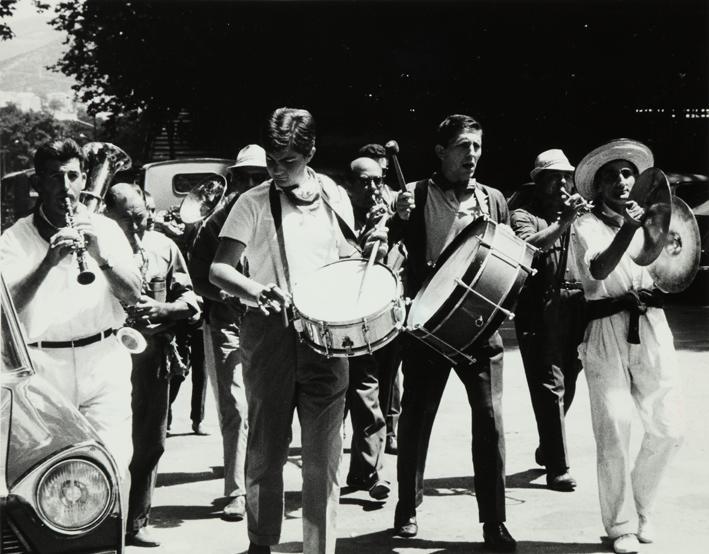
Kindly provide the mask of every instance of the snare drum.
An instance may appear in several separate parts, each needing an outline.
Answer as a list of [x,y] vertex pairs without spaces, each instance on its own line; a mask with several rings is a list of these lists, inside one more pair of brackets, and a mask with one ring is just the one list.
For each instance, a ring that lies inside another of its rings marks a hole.
[[371,353],[385,345],[395,338],[403,327],[405,316],[405,306],[401,281],[387,266],[377,263],[370,267],[360,294],[360,287],[367,260],[357,259],[345,259],[326,265],[293,287],[293,304],[296,316],[296,328],[305,342],[317,352],[329,357],[347,357]]
[[445,357],[454,364],[462,362],[471,363],[476,360],[470,355],[471,350],[492,335],[506,318],[512,319],[518,295],[526,278],[533,273],[531,266],[536,248],[515,236],[510,227],[499,225],[485,216],[474,221],[463,230],[440,255],[432,275],[426,280],[413,301],[408,315],[406,328],[409,333]]

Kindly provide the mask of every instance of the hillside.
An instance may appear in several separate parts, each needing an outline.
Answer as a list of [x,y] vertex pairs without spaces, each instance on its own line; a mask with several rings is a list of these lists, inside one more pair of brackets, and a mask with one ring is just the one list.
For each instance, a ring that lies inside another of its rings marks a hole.
[[67,77],[60,73],[49,70],[48,66],[55,64],[65,47],[60,40],[55,40],[43,46],[7,59],[0,61],[0,91],[31,92],[41,96],[54,92],[62,92],[72,94],[71,86],[76,82],[71,78]]

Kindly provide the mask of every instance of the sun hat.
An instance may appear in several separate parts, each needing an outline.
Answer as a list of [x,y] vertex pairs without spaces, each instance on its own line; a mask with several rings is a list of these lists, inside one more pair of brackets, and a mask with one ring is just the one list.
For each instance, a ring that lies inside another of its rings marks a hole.
[[535,160],[534,167],[530,173],[530,177],[534,180],[537,175],[542,171],[547,170],[552,170],[573,172],[575,168],[570,163],[568,159],[561,149],[549,149],[539,154]]
[[229,169],[233,169],[241,167],[251,167],[266,168],[266,162],[265,151],[261,146],[254,144],[249,144],[241,149],[238,153],[236,159],[235,164],[229,167]]
[[620,160],[629,161],[635,165],[639,174],[654,165],[654,158],[650,148],[636,140],[622,138],[613,140],[595,149],[586,155],[577,166],[574,177],[575,184],[578,191],[585,199],[592,200],[596,193],[594,182],[595,175],[600,168],[611,161]]

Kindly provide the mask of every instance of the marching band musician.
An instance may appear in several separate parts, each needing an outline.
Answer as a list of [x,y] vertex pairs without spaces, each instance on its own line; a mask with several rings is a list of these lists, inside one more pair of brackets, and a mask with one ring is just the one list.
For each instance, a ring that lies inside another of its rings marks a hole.
[[[398,364],[394,364],[398,347],[395,340],[372,354],[363,354],[349,358],[350,380],[347,396],[347,402],[352,424],[352,436],[350,454],[350,464],[346,482],[349,487],[368,491],[370,496],[376,500],[384,500],[390,495],[391,483],[380,476],[383,467],[387,429],[383,410],[390,402],[381,402],[382,397],[390,399]],[[383,171],[380,164],[368,157],[359,157],[351,162],[349,170],[349,191],[353,207],[356,232],[363,234],[384,217],[388,217],[387,199],[381,198],[383,183]]]
[[116,222],[130,242],[136,265],[140,269],[143,285],[143,293],[135,307],[129,308],[132,326],[146,338],[147,346],[144,351],[133,354],[132,387],[131,405],[133,416],[132,434],[133,440],[133,456],[130,464],[131,480],[126,536],[126,544],[145,547],[159,546],[159,542],[150,536],[147,527],[158,462],[165,449],[171,366],[182,363],[176,351],[174,331],[170,327],[173,322],[199,318],[200,310],[183,257],[177,245],[162,233],[147,230],[149,215],[144,196],[138,185],[130,183],[117,183],[110,188],[105,199],[105,214]]
[[[33,214],[20,219],[0,236],[0,263],[26,336],[36,371],[62,393],[87,418],[116,460],[121,478],[125,478],[131,453],[130,356],[113,334],[125,321],[125,312],[121,304],[131,305],[139,301],[140,275],[133,261],[129,243],[116,224],[104,216],[88,212],[78,199],[87,182],[86,161],[82,149],[71,139],[49,141],[38,148],[34,157],[38,202]],[[78,284],[77,258],[83,255],[86,266],[96,277],[90,284]]]
[[[638,552],[639,544],[653,542],[652,512],[661,478],[681,444],[683,429],[676,357],[672,334],[648,269],[636,264],[626,250],[645,217],[645,209],[629,196],[639,174],[653,165],[653,154],[645,144],[627,139],[618,139],[603,145],[586,155],[577,167],[575,175],[577,189],[583,197],[595,203],[593,211],[579,218],[575,224],[574,244],[580,275],[588,305],[589,322],[579,353],[584,367],[589,390],[593,430],[596,443],[599,493],[602,521],[616,553]],[[629,453],[631,424],[635,404],[645,429],[640,450],[632,466]]]
[[244,472],[248,434],[246,394],[244,388],[239,340],[239,328],[244,309],[243,304],[235,297],[226,295],[209,282],[209,269],[219,243],[219,234],[238,196],[267,179],[265,152],[262,147],[251,143],[240,150],[234,164],[230,169],[229,178],[223,201],[208,218],[199,230],[191,251],[188,264],[196,292],[202,296],[204,304],[205,361],[214,392],[223,446],[224,468],[224,495],[230,500],[223,508],[223,519],[239,521],[245,517],[246,507],[245,499],[246,491]]
[[[482,127],[473,117],[458,114],[446,117],[437,128],[435,154],[440,160],[440,169],[429,178],[407,185],[407,191],[399,193],[396,203],[397,214],[391,221],[390,235],[393,241],[401,234],[409,255],[406,269],[407,296],[413,298],[445,246],[472,221],[485,214],[497,223],[509,224],[509,214],[506,202],[501,192],[476,182],[474,173],[482,152]],[[459,364],[453,368],[465,386],[472,412],[473,457],[475,490],[486,545],[496,551],[513,551],[517,544],[505,527],[505,455],[501,405],[503,348],[501,335],[496,331],[486,343],[473,353],[477,361],[469,365]],[[409,338],[403,354],[404,389],[399,427],[399,448],[397,466],[399,497],[394,520],[395,534],[412,538],[418,531],[416,509],[423,500],[423,476],[429,440],[435,416],[451,369],[451,363]]]
[[573,266],[575,262],[573,253],[569,253],[571,226],[585,202],[579,194],[573,192],[572,176],[574,168],[560,149],[553,149],[542,152],[537,157],[530,175],[534,182],[531,197],[511,213],[511,226],[517,235],[539,249],[532,266],[538,272],[528,278],[519,296],[515,320],[515,327],[539,434],[539,446],[535,453],[536,462],[547,468],[547,487],[559,491],[574,491],[577,482],[569,473],[564,419],[573,399],[577,377],[581,367],[577,352],[585,327],[583,291]]
[[[342,450],[341,430],[348,379],[348,361],[343,358],[327,358],[299,342],[296,331],[286,316],[291,284],[326,264],[357,252],[348,240],[354,240],[352,208],[346,193],[328,178],[307,167],[315,152],[315,124],[310,112],[301,109],[279,108],[268,119],[263,137],[270,180],[242,194],[229,215],[220,234],[221,240],[210,273],[212,283],[243,300],[248,307],[242,322],[241,341],[244,380],[247,392],[249,428],[246,474],[248,529],[251,553],[270,552],[270,546],[279,543],[283,513],[283,467],[287,459],[293,411],[296,407],[301,425],[303,472],[303,548],[305,553],[334,553],[336,540],[335,520],[339,494],[337,477]],[[236,269],[243,253],[249,262],[249,277]]]

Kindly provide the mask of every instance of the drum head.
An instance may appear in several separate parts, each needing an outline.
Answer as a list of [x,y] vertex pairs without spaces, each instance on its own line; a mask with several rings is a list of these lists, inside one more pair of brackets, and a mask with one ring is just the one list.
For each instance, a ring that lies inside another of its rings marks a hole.
[[347,323],[362,319],[377,313],[384,307],[399,296],[397,281],[393,274],[386,266],[375,264],[369,269],[359,299],[358,294],[367,261],[360,259],[346,259],[326,265],[304,279],[293,287],[293,302],[297,311],[309,319],[334,323]]
[[419,292],[412,303],[407,320],[407,327],[414,328],[418,325],[424,326],[452,295],[457,285],[454,279],[460,279],[468,268],[472,265],[476,258],[480,241],[486,227],[486,220],[476,220],[463,230],[456,238],[444,251],[439,258],[439,265],[430,279]]

